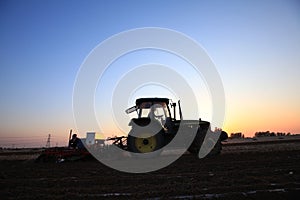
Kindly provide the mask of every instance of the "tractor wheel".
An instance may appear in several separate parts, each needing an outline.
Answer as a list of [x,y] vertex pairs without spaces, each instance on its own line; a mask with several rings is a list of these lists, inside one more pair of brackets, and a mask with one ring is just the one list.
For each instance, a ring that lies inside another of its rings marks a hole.
[[198,153],[202,145],[204,138],[206,134],[206,130],[198,130],[198,131],[195,138],[194,139],[192,143],[188,149],[189,152],[193,154],[198,155]]
[[[220,154],[222,149],[222,144],[220,138],[216,141],[213,140],[215,139],[209,138],[204,141],[206,135],[205,133],[203,134],[197,134],[192,144],[189,148],[188,151],[193,154],[198,156],[201,147],[204,148],[204,152],[207,151],[209,151],[207,155],[205,156],[208,157],[215,156]],[[207,134],[209,134],[208,132]]]
[[[223,131],[222,132],[220,138],[216,138],[213,134],[214,134],[211,130],[210,132],[210,128],[209,124],[201,124],[199,128],[195,137],[192,143],[188,149],[189,152],[193,154],[198,156],[199,152],[202,147],[203,150],[204,156],[214,156],[220,154],[222,148],[222,144],[221,141],[227,138],[224,137],[227,136],[227,133]],[[210,136],[212,137],[207,137],[206,139],[206,136]]]
[[[164,139],[162,131],[152,136],[149,136],[149,134],[140,134],[139,133],[140,137],[136,137],[132,136],[129,134],[127,140],[127,144],[128,150],[134,153],[148,153],[156,151],[162,148],[164,144]],[[131,133],[133,131],[132,129]]]
[[207,156],[209,157],[212,156],[216,156],[220,154],[222,149],[222,144],[220,140],[218,140],[216,144],[215,144],[213,149],[211,150]]

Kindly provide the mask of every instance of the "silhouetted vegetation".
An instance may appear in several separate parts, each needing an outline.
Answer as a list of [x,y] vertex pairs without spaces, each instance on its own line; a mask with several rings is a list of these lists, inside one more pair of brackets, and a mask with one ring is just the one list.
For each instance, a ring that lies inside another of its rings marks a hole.
[[255,137],[270,136],[287,136],[292,135],[288,132],[289,133],[279,132],[275,133],[275,132],[266,131],[264,132],[257,132],[255,133]]
[[[277,132],[263,131],[259,131],[254,134],[254,137],[259,137],[274,136],[288,136],[292,135],[289,131],[288,133],[282,132]],[[237,132],[235,133],[231,133],[229,138],[231,139],[244,138],[245,138],[244,134],[241,132]]]

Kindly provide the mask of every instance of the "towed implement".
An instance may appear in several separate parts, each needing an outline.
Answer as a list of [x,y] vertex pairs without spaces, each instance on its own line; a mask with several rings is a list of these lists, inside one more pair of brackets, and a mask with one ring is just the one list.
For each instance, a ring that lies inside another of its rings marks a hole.
[[72,130],[71,128],[69,135],[69,142],[67,147],[57,147],[47,148],[39,155],[35,161],[38,162],[55,162],[74,161],[79,160],[88,159],[92,158],[92,156],[88,150],[87,150],[82,142],[77,136],[78,135],[74,134],[71,140]]

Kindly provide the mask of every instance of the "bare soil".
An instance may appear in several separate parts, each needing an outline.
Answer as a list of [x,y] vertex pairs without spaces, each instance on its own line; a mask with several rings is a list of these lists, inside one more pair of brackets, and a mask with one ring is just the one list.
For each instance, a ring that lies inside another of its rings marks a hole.
[[300,195],[300,140],[292,141],[244,143],[225,143],[221,155],[212,158],[198,159],[192,155],[186,154],[169,166],[158,171],[141,174],[132,174],[120,172],[107,167],[95,160],[58,163],[34,163],[33,157],[24,159],[0,159],[0,199],[7,199],[179,199],[273,199],[290,199]]

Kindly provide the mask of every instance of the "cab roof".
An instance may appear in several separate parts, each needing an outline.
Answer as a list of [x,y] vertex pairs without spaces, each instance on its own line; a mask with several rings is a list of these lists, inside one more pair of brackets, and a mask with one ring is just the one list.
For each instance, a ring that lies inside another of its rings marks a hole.
[[142,98],[136,99],[136,105],[139,105],[144,102],[165,102],[167,104],[169,103],[169,99],[167,98],[160,98],[154,97],[156,98]]

